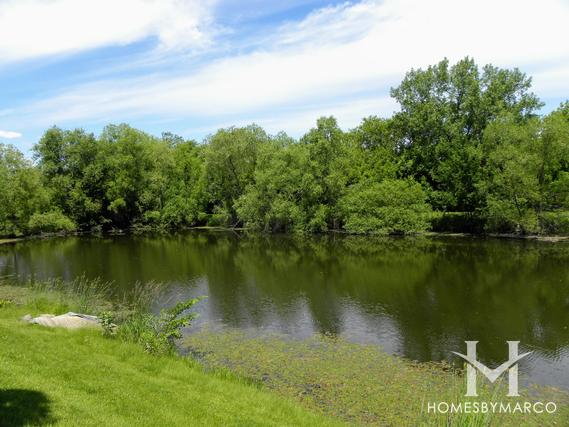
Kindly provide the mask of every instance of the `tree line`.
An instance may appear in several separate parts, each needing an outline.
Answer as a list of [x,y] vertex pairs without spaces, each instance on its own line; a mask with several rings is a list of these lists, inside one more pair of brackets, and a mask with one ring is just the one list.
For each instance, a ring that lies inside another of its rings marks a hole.
[[124,124],[106,126],[99,136],[81,130],[48,129],[33,149],[33,160],[26,159],[15,147],[0,144],[0,235],[9,236],[62,231],[103,231],[113,229],[176,229],[203,225],[242,227],[269,232],[323,232],[340,229],[351,233],[406,234],[429,230],[516,233],[569,233],[569,101],[545,116],[537,114],[543,104],[531,90],[531,78],[518,70],[478,65],[468,57],[452,65],[446,59],[426,69],[412,69],[390,93],[401,107],[391,118],[367,117],[354,130],[342,131],[333,117],[323,117],[298,141],[282,133],[270,135],[257,125],[221,129],[200,143],[167,132],[158,138]]

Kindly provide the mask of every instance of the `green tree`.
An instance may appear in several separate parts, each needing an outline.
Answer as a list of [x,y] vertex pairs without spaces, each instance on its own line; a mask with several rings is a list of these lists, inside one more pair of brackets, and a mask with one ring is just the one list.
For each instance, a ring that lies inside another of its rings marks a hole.
[[540,158],[538,177],[540,185],[540,190],[542,194],[542,202],[540,206],[540,211],[544,209],[552,210],[559,209],[569,209],[569,103],[566,102],[543,119],[542,128],[539,134],[539,144],[537,148]]
[[258,126],[252,125],[247,127],[222,129],[206,139],[206,146],[204,150],[204,158],[205,178],[207,185],[206,189],[209,199],[209,210],[215,214],[218,221],[224,225],[237,225],[239,221],[234,204],[244,193],[248,185],[253,183],[258,150],[269,138],[265,131]]
[[[543,118],[534,114],[542,104],[531,91],[531,79],[517,69],[506,70],[489,65],[479,68],[472,59],[466,58],[451,66],[446,59],[424,70],[411,70],[391,93],[402,108],[391,118],[367,117],[356,128],[344,133],[334,117],[322,117],[298,142],[282,133],[272,137],[257,125],[221,129],[200,144],[166,132],[160,139],[124,124],[107,126],[98,138],[82,130],[48,129],[34,148],[35,166],[12,147],[2,146],[0,153],[0,233],[6,235],[33,232],[116,227],[120,228],[183,227],[204,224],[247,227],[267,231],[323,232],[335,228],[360,233],[409,233],[428,229],[429,210],[456,211],[452,216],[454,226],[479,228],[485,219],[488,231],[519,232],[569,232],[569,101]],[[441,216],[436,227],[444,229],[447,216]]]
[[485,133],[484,149],[487,154],[487,163],[485,167],[485,179],[479,185],[481,192],[486,195],[484,214],[488,220],[487,227],[488,231],[528,233],[538,231],[538,222],[536,207],[541,204],[539,175],[540,163],[536,142],[538,138],[540,123],[538,119],[534,119],[522,125],[518,124],[512,116],[508,115],[490,124]]
[[0,144],[0,236],[16,236],[28,233],[28,223],[33,214],[40,211],[48,205],[48,197],[42,185],[40,173],[32,165],[30,161],[25,159],[21,152],[11,145]]
[[488,125],[499,116],[509,112],[517,123],[533,116],[536,110],[542,105],[536,96],[530,92],[531,79],[517,69],[507,70],[487,65],[480,70],[471,58],[466,58],[451,67],[446,59],[424,70],[413,70],[408,73],[400,85],[390,92],[399,103],[402,110],[394,115],[394,123],[408,167],[407,173],[432,188],[429,198],[435,209],[473,211],[480,202],[477,198],[476,184],[480,177],[480,166],[482,162],[480,147],[484,131]]
[[159,147],[157,139],[150,136],[127,125],[108,125],[103,131],[100,137],[101,148],[108,173],[108,178],[104,183],[105,197],[107,201],[107,206],[105,214],[113,224],[121,228],[126,227],[145,220],[145,213],[151,220],[155,217],[151,212],[160,210],[162,198],[160,176],[152,175],[156,162],[164,161],[162,157],[157,157],[164,153],[163,147]]
[[348,186],[364,180],[380,181],[384,179],[398,177],[403,169],[402,160],[393,131],[393,120],[372,116],[364,119],[360,125],[347,134],[347,148],[343,156],[343,166],[346,171],[348,178],[346,182]]
[[325,231],[329,228],[339,228],[341,216],[337,203],[343,193],[348,179],[349,169],[346,164],[348,149],[347,137],[339,127],[334,117],[322,117],[317,120],[317,125],[301,138],[300,143],[308,148],[310,160],[310,170],[320,191],[320,196],[314,202],[314,211],[309,227],[311,231]]
[[269,231],[293,231],[297,232],[314,231],[320,231],[323,225],[322,212],[319,204],[322,197],[323,189],[312,172],[312,163],[308,147],[294,142],[284,134],[280,134],[259,150],[254,180],[247,188],[246,192],[239,198],[236,204],[236,210],[239,217],[247,227]]
[[103,211],[105,202],[103,185],[108,173],[105,164],[104,153],[100,153],[100,145],[93,134],[87,133],[80,129],[67,131],[54,127],[46,132],[34,148],[34,156],[41,172],[43,181],[49,193],[52,207],[62,212],[84,227],[93,226],[104,221]]
[[486,194],[486,202],[483,209],[488,219],[488,230],[527,233],[542,231],[542,213],[568,208],[567,199],[569,192],[569,123],[562,107],[543,118],[533,118],[519,124],[513,115],[503,116],[489,125],[484,133],[484,150],[487,161],[484,168],[486,178],[478,184],[482,194]]
[[170,227],[189,226],[197,224],[204,211],[206,202],[203,158],[200,154],[200,149],[194,141],[185,141],[179,137],[173,139],[168,134],[163,136],[163,140],[167,141],[171,151],[171,160],[164,174],[166,178],[165,199],[162,216],[163,223]]

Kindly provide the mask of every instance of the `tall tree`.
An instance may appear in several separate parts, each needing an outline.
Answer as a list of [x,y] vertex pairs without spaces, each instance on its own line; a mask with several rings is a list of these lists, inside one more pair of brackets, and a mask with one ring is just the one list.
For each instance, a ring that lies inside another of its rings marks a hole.
[[312,221],[313,223],[312,229],[318,231],[326,231],[329,227],[338,228],[341,217],[338,201],[344,190],[349,171],[346,167],[345,162],[347,158],[348,146],[346,135],[339,127],[334,117],[322,117],[317,120],[316,126],[301,138],[300,143],[307,146],[310,157],[310,170],[314,177],[315,183],[321,190],[321,195],[316,202],[316,213]]
[[473,211],[478,203],[476,187],[482,161],[480,147],[485,127],[500,115],[511,114],[516,122],[520,122],[534,115],[535,111],[542,105],[536,96],[530,92],[531,79],[517,69],[507,70],[487,65],[480,70],[471,58],[466,58],[451,67],[446,59],[424,70],[419,69],[410,71],[399,86],[392,89],[391,94],[400,104],[402,110],[394,115],[394,122],[405,157],[409,160],[408,173],[431,188],[430,201],[436,209]]
[[165,196],[165,202],[163,207],[162,222],[170,227],[195,225],[200,221],[200,217],[205,208],[206,199],[203,160],[200,147],[193,141],[186,141],[179,137],[172,139],[170,135],[163,135],[163,140],[168,142],[171,152],[171,160],[168,164],[168,168],[165,172],[166,181]]
[[37,161],[45,185],[49,192],[53,206],[82,225],[93,226],[103,221],[103,215],[104,195],[103,184],[107,174],[99,144],[94,135],[79,129],[69,131],[53,127],[46,132],[34,148],[34,157]]
[[266,231],[293,231],[298,232],[319,231],[323,228],[322,220],[318,207],[323,193],[323,189],[312,172],[312,162],[308,147],[295,142],[284,134],[280,134],[259,149],[254,182],[249,185],[246,192],[240,197],[236,204],[237,213],[246,226]]
[[49,200],[41,182],[41,177],[38,171],[32,165],[14,146],[0,144],[0,236],[15,236],[27,233],[30,219],[34,213],[39,212],[48,207]]
[[210,207],[224,225],[237,225],[239,221],[235,208],[235,203],[253,181],[258,151],[261,145],[268,141],[268,136],[264,130],[258,126],[252,125],[247,127],[222,129],[207,139],[204,151],[205,171]]
[[568,208],[569,184],[569,120],[564,114],[563,107],[542,118],[535,117],[519,124],[513,114],[505,115],[488,125],[484,134],[484,151],[487,161],[484,167],[484,178],[480,183],[481,194],[486,194],[485,204],[481,206],[489,221],[488,227],[494,231],[538,232],[543,227],[540,223],[544,211],[554,211]]
[[108,177],[104,185],[106,199],[108,204],[105,214],[109,216],[113,224],[119,227],[127,227],[138,221],[144,220],[144,214],[153,211],[158,210],[161,202],[161,184],[155,182],[162,178],[152,175],[157,161],[162,160],[160,156],[164,151],[157,139],[143,132],[123,124],[106,126],[100,137],[105,164],[108,169]]

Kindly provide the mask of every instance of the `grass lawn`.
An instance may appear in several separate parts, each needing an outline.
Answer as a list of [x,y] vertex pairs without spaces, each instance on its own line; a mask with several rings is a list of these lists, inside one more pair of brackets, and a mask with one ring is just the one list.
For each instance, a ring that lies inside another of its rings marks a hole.
[[31,311],[30,307],[0,302],[0,426],[12,426],[46,424],[77,426],[87,425],[100,426],[221,426],[240,425],[311,426],[340,424],[320,415],[316,414],[287,399],[267,391],[249,381],[224,371],[206,372],[195,362],[188,359],[171,356],[157,357],[145,354],[140,346],[103,337],[99,331],[70,331],[49,329],[23,323],[18,318]]

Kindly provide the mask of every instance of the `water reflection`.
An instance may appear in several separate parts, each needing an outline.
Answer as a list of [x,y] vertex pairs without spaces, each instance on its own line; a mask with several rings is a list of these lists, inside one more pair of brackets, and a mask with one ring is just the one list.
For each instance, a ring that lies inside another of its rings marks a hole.
[[137,281],[162,281],[170,296],[180,297],[208,295],[207,302],[203,304],[201,322],[261,331],[274,330],[302,337],[315,332],[341,334],[354,341],[379,343],[389,351],[420,361],[449,359],[451,350],[464,350],[464,340],[479,340],[479,358],[489,365],[498,364],[507,358],[506,340],[521,340],[523,349],[534,350],[534,355],[522,367],[532,380],[569,388],[569,244],[470,238],[369,239],[335,235],[307,238],[284,236],[254,236],[217,232],[193,232],[174,236],[51,239],[0,247],[0,276],[15,274],[21,279],[59,277],[71,279],[82,274],[114,281],[118,289],[128,289]]

